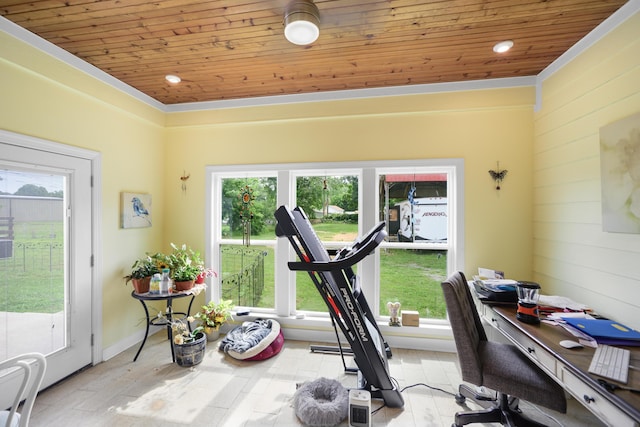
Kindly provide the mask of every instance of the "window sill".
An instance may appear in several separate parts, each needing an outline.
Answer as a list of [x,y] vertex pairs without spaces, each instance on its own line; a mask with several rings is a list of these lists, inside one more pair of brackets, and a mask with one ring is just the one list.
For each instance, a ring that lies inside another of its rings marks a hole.
[[[392,347],[421,350],[448,352],[455,352],[455,345],[449,323],[434,321],[433,323],[423,322],[418,327],[408,326],[393,327],[383,322],[378,322],[378,326],[387,343]],[[234,315],[234,321],[222,328],[223,334],[243,322],[258,319],[272,319],[278,321],[282,328],[285,339],[329,343],[336,344],[336,336],[329,317],[321,316],[306,316],[302,318],[296,318],[295,316],[281,317],[271,313],[251,313],[242,317]],[[349,344],[341,333],[340,338],[343,345]]]

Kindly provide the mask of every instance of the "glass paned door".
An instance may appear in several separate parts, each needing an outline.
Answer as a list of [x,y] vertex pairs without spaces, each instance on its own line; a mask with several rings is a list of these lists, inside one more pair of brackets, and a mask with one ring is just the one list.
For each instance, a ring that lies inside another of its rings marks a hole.
[[35,351],[46,355],[66,347],[65,290],[65,242],[66,230],[64,210],[65,203],[64,196],[67,185],[65,176],[51,173],[41,173],[11,168],[0,170],[0,269],[3,273],[0,277],[0,359],[7,359],[23,353]]
[[91,160],[9,143],[0,142],[0,272],[0,361],[18,354],[35,351],[45,354],[48,363],[43,387],[54,383],[92,362],[91,273],[92,241]]

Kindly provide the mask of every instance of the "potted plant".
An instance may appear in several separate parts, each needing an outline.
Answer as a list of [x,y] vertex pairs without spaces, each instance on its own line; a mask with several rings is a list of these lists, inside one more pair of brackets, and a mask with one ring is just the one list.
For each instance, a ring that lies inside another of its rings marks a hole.
[[234,308],[232,300],[222,300],[218,303],[211,301],[206,305],[202,306],[201,309],[194,317],[200,321],[209,341],[215,341],[219,336],[219,330],[220,326],[226,323],[230,319],[232,319],[231,310]]
[[[183,320],[171,321],[171,326],[173,337],[173,344],[176,362],[181,366],[192,366],[200,363],[203,359],[206,346],[206,337],[203,331],[203,327],[198,327],[191,331],[187,325]],[[190,316],[185,319],[189,322],[194,322],[194,317]]]
[[181,266],[171,270],[171,275],[174,281],[175,287],[177,291],[187,290],[192,288],[197,277],[200,271],[197,266],[189,265]]
[[217,275],[215,271],[209,268],[205,268],[202,264],[201,269],[201,270],[197,277],[195,282],[196,284],[200,284],[204,283],[206,278],[211,277],[217,277]]
[[147,254],[146,256],[135,261],[131,268],[130,274],[124,276],[125,284],[131,281],[134,287],[135,293],[145,293],[149,291],[149,287],[151,276],[160,271],[157,264],[157,260],[152,256]]
[[198,252],[194,251],[185,244],[179,247],[172,243],[170,244],[173,249],[172,253],[167,256],[167,260],[171,271],[171,277],[174,281],[176,290],[178,291],[191,289],[197,277],[204,269],[204,264]]

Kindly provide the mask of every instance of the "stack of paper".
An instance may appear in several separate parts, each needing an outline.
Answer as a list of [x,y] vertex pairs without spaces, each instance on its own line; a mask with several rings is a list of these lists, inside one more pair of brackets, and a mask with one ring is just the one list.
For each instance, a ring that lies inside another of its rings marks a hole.
[[547,295],[540,295],[539,300],[539,306],[551,307],[571,311],[589,311],[590,309],[585,305],[574,301],[569,298],[561,296]]

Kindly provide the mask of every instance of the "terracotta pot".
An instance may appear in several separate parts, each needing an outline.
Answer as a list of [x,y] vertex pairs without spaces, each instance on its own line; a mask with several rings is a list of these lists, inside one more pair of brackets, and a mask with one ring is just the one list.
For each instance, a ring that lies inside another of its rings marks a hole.
[[149,292],[151,276],[148,276],[141,279],[137,279],[135,278],[131,280],[134,288],[134,291],[139,294],[145,293]]
[[205,281],[205,275],[204,273],[200,273],[197,277],[195,281],[196,284],[203,284]]
[[175,281],[174,283],[176,292],[177,291],[183,291],[192,289],[194,285],[194,280],[189,280],[191,281]]

